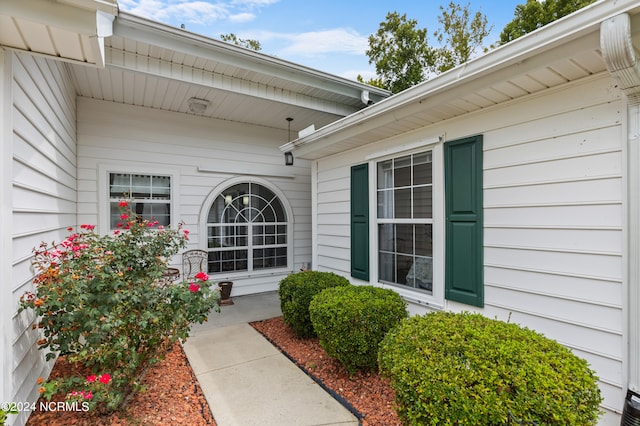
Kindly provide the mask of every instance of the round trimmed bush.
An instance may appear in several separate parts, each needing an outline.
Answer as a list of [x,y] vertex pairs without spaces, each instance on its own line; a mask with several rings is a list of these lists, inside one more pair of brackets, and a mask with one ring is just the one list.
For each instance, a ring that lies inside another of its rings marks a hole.
[[531,330],[512,324],[487,318],[479,314],[464,313],[460,314],[440,312],[410,318],[387,334],[380,346],[379,361],[381,372],[389,376],[396,395],[396,410],[406,425],[459,425],[463,424],[500,425],[508,424],[510,416],[541,425],[595,425],[600,414],[599,405],[602,399],[597,384],[597,378],[589,368],[587,362],[571,353],[566,347]]
[[352,375],[359,369],[369,369],[377,367],[377,357],[379,345],[388,330],[399,325],[402,320],[407,317],[406,304],[397,292],[389,289],[385,289],[369,286],[351,286],[326,289],[313,298],[309,307],[311,321],[320,341],[320,345],[324,348],[328,355],[339,360]]
[[283,319],[285,323],[294,329],[298,337],[308,338],[316,336],[309,315],[309,305],[313,297],[324,289],[341,286],[351,286],[350,282],[344,277],[331,272],[309,271],[294,273],[281,280],[279,284],[279,295]]

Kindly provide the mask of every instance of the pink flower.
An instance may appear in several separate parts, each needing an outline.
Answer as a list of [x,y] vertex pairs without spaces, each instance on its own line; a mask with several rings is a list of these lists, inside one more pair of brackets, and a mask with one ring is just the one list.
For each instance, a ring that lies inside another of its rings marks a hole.
[[72,227],[68,227],[70,228],[66,228],[68,229],[66,230],[70,232],[74,230],[73,229]]
[[91,391],[84,392],[83,390],[82,394],[83,398],[88,399],[92,399],[93,397],[93,395]]
[[202,281],[206,281],[210,278],[209,277],[205,272],[200,272],[195,275],[195,278],[199,279]]
[[194,293],[199,291],[200,290],[200,286],[199,285],[194,283],[190,283],[189,288],[190,292]]
[[128,206],[128,202],[126,201],[120,201],[119,206],[122,207],[126,207]]
[[102,375],[101,375],[99,379],[100,382],[104,384],[108,384],[109,383],[111,379],[110,374],[106,373]]
[[92,383],[96,381],[97,377],[94,375],[89,375],[91,376],[87,376],[86,379],[88,383]]
[[127,214],[122,214],[121,216],[120,214],[120,219],[125,220],[129,217]]
[[121,231],[120,230],[116,230],[112,233],[115,235],[121,234],[120,233]]
[[80,227],[81,229],[92,230],[95,228],[95,225],[83,224]]

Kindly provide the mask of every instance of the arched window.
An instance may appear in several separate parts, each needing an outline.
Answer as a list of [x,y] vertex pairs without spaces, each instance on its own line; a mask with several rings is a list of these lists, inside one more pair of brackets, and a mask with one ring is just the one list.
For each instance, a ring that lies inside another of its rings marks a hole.
[[252,182],[242,182],[229,187],[218,194],[212,204],[207,217],[207,249],[209,253],[208,272],[213,273],[252,271],[287,267],[288,257],[288,223],[285,208],[274,192],[262,185]]

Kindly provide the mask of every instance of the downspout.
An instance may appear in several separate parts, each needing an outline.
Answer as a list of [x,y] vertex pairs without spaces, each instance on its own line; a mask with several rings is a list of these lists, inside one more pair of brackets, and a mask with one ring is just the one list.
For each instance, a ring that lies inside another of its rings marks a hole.
[[627,265],[628,271],[627,327],[628,345],[628,389],[636,393],[640,392],[640,261],[640,199],[640,65],[632,41],[629,15],[624,13],[603,21],[600,28],[600,43],[603,57],[610,75],[616,80],[627,99],[627,115],[628,185],[627,189],[628,209],[628,233],[627,237],[628,251]]

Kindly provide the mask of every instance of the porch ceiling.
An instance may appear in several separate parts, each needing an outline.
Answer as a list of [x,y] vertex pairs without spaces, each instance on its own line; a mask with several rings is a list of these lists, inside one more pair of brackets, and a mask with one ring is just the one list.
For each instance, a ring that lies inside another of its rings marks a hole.
[[121,12],[114,23],[113,36],[105,38],[105,68],[90,67],[71,63],[70,70],[79,96],[119,103],[148,107],[189,114],[189,98],[205,99],[210,104],[204,112],[196,115],[282,129],[288,129],[287,117],[292,117],[291,128],[293,138],[296,132],[313,124],[317,129],[364,107],[361,98],[362,90],[370,90],[371,100],[378,101],[387,96],[387,92],[252,51]]

